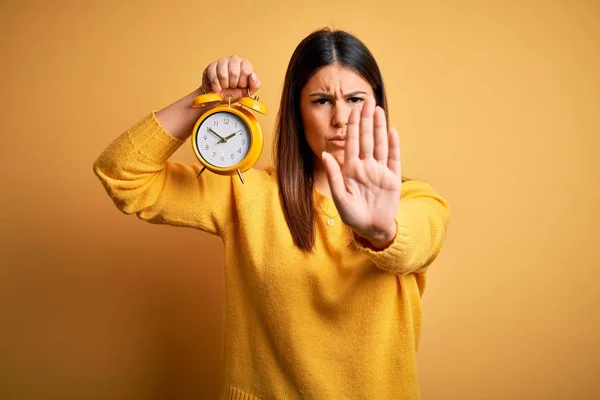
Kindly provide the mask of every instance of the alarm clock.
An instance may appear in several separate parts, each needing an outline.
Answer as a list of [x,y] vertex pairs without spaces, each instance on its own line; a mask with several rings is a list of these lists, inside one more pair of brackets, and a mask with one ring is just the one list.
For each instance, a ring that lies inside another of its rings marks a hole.
[[231,104],[231,96],[225,104],[217,93],[205,93],[194,98],[192,107],[198,108],[218,104],[201,115],[195,124],[192,134],[192,146],[194,153],[203,167],[198,174],[197,178],[207,169],[212,172],[221,175],[237,175],[243,184],[244,182],[242,174],[253,166],[261,155],[263,148],[263,135],[260,125],[255,117],[249,110],[255,111],[266,116],[267,111],[265,106],[258,101],[258,97],[251,98],[249,88],[248,95],[239,99],[236,104]]

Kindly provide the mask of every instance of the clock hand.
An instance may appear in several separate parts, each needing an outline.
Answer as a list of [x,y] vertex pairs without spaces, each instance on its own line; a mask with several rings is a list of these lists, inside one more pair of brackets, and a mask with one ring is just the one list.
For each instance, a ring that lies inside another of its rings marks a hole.
[[227,140],[228,139],[224,138],[214,131],[212,128],[208,127],[208,131],[209,131],[221,139],[220,140],[218,143],[225,142],[227,142]]
[[233,133],[224,138],[226,140],[231,138],[237,134],[238,133],[242,132],[242,130],[240,130],[238,131]]

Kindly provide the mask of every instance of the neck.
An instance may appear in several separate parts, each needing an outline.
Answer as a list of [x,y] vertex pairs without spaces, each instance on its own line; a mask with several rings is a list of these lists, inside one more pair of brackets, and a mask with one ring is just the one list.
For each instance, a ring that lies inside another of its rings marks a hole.
[[324,169],[323,165],[320,161],[316,163],[313,176],[314,176],[314,184],[317,190],[324,195],[328,197],[332,197],[330,188],[326,173]]

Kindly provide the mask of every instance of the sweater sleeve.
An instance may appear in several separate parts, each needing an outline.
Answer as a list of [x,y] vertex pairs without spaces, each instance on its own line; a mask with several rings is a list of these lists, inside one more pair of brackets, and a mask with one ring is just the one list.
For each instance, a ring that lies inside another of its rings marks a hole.
[[136,214],[139,218],[153,223],[192,227],[214,234],[219,234],[220,227],[231,218],[232,201],[231,178],[205,172],[197,179],[200,168],[199,164],[185,165],[179,162],[168,161],[169,157],[185,142],[168,134],[152,112],[119,136],[105,149],[94,163],[93,170],[117,208],[127,215]]
[[441,250],[449,219],[449,205],[428,183],[417,181],[408,181],[403,184],[401,196],[396,216],[397,234],[393,241],[387,248],[377,251],[370,248],[355,237],[355,243],[359,250],[365,252],[372,261],[380,268],[392,273],[401,275],[424,272],[429,265],[435,260]]

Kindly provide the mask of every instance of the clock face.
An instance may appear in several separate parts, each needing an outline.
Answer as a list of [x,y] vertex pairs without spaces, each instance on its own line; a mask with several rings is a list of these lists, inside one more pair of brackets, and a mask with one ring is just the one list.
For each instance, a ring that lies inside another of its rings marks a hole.
[[197,132],[195,145],[203,159],[212,165],[223,168],[228,168],[239,164],[245,157],[249,151],[251,138],[249,129],[245,122],[235,114],[227,112],[217,112],[208,116],[200,125]]

